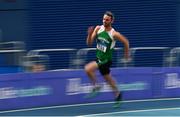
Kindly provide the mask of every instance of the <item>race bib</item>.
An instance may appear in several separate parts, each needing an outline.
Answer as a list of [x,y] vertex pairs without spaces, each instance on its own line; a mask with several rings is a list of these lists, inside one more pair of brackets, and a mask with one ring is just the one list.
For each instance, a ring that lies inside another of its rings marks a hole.
[[107,48],[106,45],[101,44],[97,44],[97,49],[102,51],[105,52],[106,52]]

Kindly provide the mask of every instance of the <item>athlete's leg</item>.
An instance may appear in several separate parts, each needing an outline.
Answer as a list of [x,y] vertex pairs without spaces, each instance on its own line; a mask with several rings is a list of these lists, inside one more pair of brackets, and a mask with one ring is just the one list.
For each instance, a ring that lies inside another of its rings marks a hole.
[[93,86],[92,90],[91,90],[90,94],[86,95],[85,98],[90,98],[95,97],[98,93],[101,87],[97,84],[97,81],[95,71],[98,67],[98,63],[97,65],[96,61],[94,61],[89,63],[85,66],[85,70],[88,76],[92,82]]
[[120,102],[122,99],[122,95],[120,91],[119,91],[115,81],[110,74],[105,74],[107,75],[103,75],[105,80],[106,80],[106,81],[110,86],[113,90],[115,95],[115,105],[113,107],[115,108],[119,107]]
[[118,88],[115,81],[112,77],[110,73],[110,67],[112,63],[111,61],[108,62],[99,66],[100,73],[101,73],[108,84],[109,84],[113,91],[115,95],[115,103],[114,107],[117,108],[115,107],[119,107],[120,102],[122,99],[122,95],[118,89]]
[[119,91],[116,85],[116,83],[113,79],[110,73],[110,67],[112,63],[113,62],[109,61],[107,63],[99,65],[99,70],[100,72],[103,76],[106,81],[110,86],[113,90],[115,94],[115,96],[118,96],[119,95]]
[[104,74],[104,78],[106,81],[110,86],[113,90],[116,98],[120,93],[120,91],[119,91],[115,81],[110,74],[106,74],[105,76]]
[[95,86],[97,82],[96,75],[95,76],[95,71],[98,67],[98,63],[97,65],[96,61],[93,61],[91,62],[86,65],[85,66],[85,70],[88,76],[92,82],[93,85]]

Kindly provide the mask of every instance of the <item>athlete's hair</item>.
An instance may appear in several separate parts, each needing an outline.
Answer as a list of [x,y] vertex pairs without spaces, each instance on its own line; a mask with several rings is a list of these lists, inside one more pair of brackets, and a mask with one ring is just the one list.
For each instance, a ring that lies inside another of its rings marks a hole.
[[103,14],[109,16],[110,16],[113,21],[114,19],[114,15],[111,11],[107,11]]

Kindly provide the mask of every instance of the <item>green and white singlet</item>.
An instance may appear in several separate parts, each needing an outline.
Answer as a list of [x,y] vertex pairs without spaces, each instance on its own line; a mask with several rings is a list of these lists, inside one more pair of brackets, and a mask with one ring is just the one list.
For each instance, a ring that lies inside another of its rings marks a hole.
[[114,30],[113,28],[109,31],[105,31],[105,27],[102,25],[98,31],[97,33],[97,37],[96,41],[97,39],[96,55],[98,62],[98,64],[103,64],[109,61],[112,61],[112,55],[115,45],[115,40],[112,35],[112,34]]

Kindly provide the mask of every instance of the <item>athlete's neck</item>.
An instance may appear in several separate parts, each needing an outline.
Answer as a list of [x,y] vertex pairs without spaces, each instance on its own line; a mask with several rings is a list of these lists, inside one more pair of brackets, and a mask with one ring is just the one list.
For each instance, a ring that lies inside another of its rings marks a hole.
[[111,26],[107,26],[106,28],[104,25],[105,31],[109,31],[113,28]]

